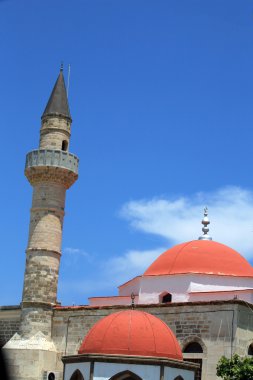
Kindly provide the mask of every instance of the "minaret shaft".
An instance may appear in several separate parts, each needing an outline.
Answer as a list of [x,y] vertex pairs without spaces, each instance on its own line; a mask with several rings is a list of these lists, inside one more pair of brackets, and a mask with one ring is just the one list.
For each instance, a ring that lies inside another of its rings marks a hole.
[[30,217],[30,224],[29,237],[27,249],[27,254],[25,280],[24,285],[23,302],[46,302],[52,304],[56,304],[56,297],[58,278],[59,264],[61,253],[62,230],[64,213],[66,189],[62,185],[53,183],[42,183],[34,186],[32,207]]
[[33,195],[32,209],[31,209],[29,234],[28,249],[45,249],[60,253],[61,249],[62,231],[65,203],[65,198],[66,190],[62,185],[55,183],[41,183],[34,186]]

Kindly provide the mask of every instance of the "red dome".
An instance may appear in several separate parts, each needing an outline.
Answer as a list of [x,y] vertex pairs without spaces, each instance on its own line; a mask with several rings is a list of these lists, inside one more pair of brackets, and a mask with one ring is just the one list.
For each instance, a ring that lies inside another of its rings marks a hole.
[[105,354],[152,357],[166,357],[172,359],[182,360],[182,354],[176,338],[170,329],[163,321],[152,315],[144,312],[133,310],[128,310],[112,314],[102,319],[95,324],[84,339],[78,352],[80,354]]
[[253,277],[253,268],[239,253],[227,246],[220,243],[208,240],[195,240],[193,241],[177,245],[161,254],[149,267],[144,274],[144,276],[169,275],[193,273],[217,275],[235,276],[244,277]]

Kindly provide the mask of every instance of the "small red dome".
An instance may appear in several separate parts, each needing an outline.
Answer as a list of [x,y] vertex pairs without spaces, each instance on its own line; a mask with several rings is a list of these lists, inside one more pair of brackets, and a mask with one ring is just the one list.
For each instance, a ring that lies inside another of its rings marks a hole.
[[152,357],[166,357],[172,359],[182,360],[182,354],[176,338],[171,330],[163,321],[152,315],[144,312],[133,310],[128,310],[112,314],[102,319],[95,324],[84,339],[78,352],[80,354],[105,354]]
[[150,266],[145,272],[143,276],[169,275],[193,273],[203,274],[220,275],[246,277],[253,277],[253,268],[239,253],[227,246],[220,243],[208,240],[195,240],[189,242],[177,245],[161,254]]

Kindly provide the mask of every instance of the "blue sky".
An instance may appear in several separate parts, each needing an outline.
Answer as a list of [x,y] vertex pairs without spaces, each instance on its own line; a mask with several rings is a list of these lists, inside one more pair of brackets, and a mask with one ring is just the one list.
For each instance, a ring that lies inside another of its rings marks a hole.
[[23,173],[26,153],[38,147],[40,118],[58,74],[61,61],[71,64],[69,100],[73,121],[70,151],[80,157],[80,176],[78,182],[68,191],[66,205],[58,299],[64,304],[86,304],[88,296],[116,294],[116,286],[142,272],[159,253],[176,243],[197,238],[201,232],[202,211],[205,204],[209,206],[211,223],[210,232],[214,239],[234,247],[252,262],[253,256],[253,177],[252,166],[253,112],[253,1],[215,0],[158,0],[154,1],[84,0],[6,0],[0,2],[0,67],[1,89],[0,93],[2,176],[0,191],[1,207],[1,262],[0,271],[0,305],[18,304],[21,299],[32,190]]

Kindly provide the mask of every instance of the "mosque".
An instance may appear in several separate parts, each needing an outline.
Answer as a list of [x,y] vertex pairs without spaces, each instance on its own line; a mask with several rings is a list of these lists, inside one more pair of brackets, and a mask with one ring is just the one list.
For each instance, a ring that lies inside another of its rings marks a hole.
[[140,275],[119,286],[119,295],[89,298],[89,306],[63,306],[57,303],[57,291],[66,190],[70,188],[78,178],[78,157],[69,152],[72,119],[69,108],[62,67],[41,119],[39,148],[28,153],[26,158],[25,175],[33,188],[33,192],[22,301],[19,306],[0,306],[0,343],[6,355],[9,369],[13,380],[206,380],[216,380],[216,365],[222,355],[229,357],[236,353],[240,355],[253,355],[253,267],[235,250],[213,240],[209,235],[209,222],[207,208],[204,212],[202,235],[194,240],[174,246],[163,253]]

